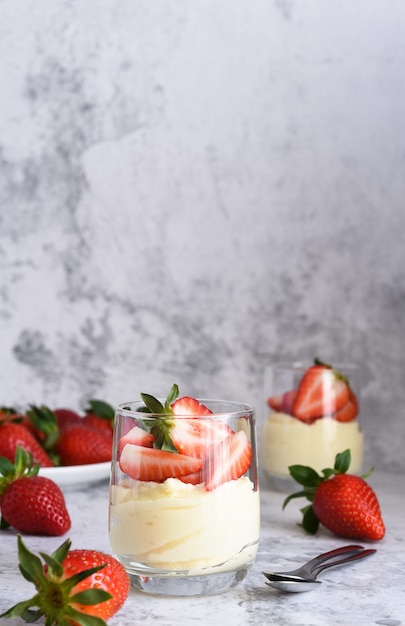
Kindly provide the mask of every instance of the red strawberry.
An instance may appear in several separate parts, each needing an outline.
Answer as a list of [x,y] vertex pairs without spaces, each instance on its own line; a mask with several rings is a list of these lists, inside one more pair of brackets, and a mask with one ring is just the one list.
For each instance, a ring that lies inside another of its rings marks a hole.
[[232,428],[222,422],[207,418],[200,419],[198,418],[184,418],[176,420],[170,434],[173,442],[177,449],[180,453],[201,458],[205,458],[214,444],[218,443],[233,434]]
[[95,568],[102,567],[79,582],[72,590],[72,594],[81,593],[91,589],[102,590],[111,596],[109,599],[90,605],[78,602],[71,604],[80,612],[97,617],[103,620],[107,620],[111,617],[122,607],[126,600],[130,589],[130,580],[122,564],[116,559],[110,555],[95,550],[85,549],[70,550],[62,563],[64,573],[61,580],[65,580],[81,572]]
[[284,393],[282,397],[282,412],[286,413],[287,414],[292,415],[293,409],[294,404],[297,392],[296,390],[289,390]]
[[291,415],[296,395],[296,390],[289,390],[278,396],[272,396],[268,398],[267,403],[270,408],[277,412],[285,413]]
[[53,412],[56,418],[58,426],[60,430],[64,430],[68,426],[79,423],[81,422],[82,418],[77,412],[70,409],[64,408],[56,408]]
[[309,423],[326,415],[332,415],[338,411],[348,402],[350,394],[350,388],[347,380],[339,371],[332,368],[332,366],[324,364],[318,360],[315,360],[315,364],[306,370],[299,384],[293,406],[293,414],[296,418]]
[[138,426],[134,426],[130,431],[120,438],[118,446],[119,454],[120,454],[124,446],[128,443],[140,446],[147,447],[152,447],[155,440],[155,438],[152,434]]
[[358,403],[356,395],[351,391],[349,400],[344,406],[335,413],[334,417],[337,421],[344,422],[348,422],[353,420],[357,417],[358,413]]
[[220,442],[213,448],[211,454],[207,459],[202,471],[202,478],[207,491],[211,491],[228,481],[237,479],[244,475],[250,466],[252,458],[252,447],[244,431],[238,431]]
[[89,464],[105,462],[110,461],[112,457],[112,443],[110,435],[94,428],[87,427],[81,424],[71,426],[61,433],[59,438],[55,446],[55,450],[60,457],[60,463],[65,466]]
[[34,436],[23,424],[11,422],[0,422],[0,456],[5,457],[11,461],[14,461],[18,445],[21,446],[26,452],[31,454],[35,463],[39,463],[41,467],[50,467],[54,465],[51,459]]
[[337,474],[320,485],[316,491],[313,502],[313,511],[322,524],[334,533],[344,537],[359,539],[379,540],[383,538],[385,530],[381,515],[380,507],[375,493],[365,480],[358,476],[343,474]]
[[194,416],[207,416],[212,415],[212,411],[202,404],[196,399],[188,396],[183,396],[170,405],[174,415],[179,416],[183,416],[187,417]]
[[323,470],[323,476],[319,476],[313,469],[305,466],[297,465],[289,467],[291,476],[304,487],[303,491],[292,494],[285,499],[283,509],[292,498],[305,496],[313,503],[304,509],[303,526],[307,532],[315,534],[320,523],[339,536],[355,539],[380,540],[385,536],[385,528],[376,494],[363,478],[345,473],[350,466],[350,450],[346,451],[336,456],[334,469]]
[[14,408],[10,407],[1,407],[0,412],[0,423],[4,423],[9,422],[14,423],[18,423],[24,426],[36,439],[42,443],[45,437],[43,433],[39,432],[37,428],[33,425],[29,418],[27,414],[22,413],[18,413]]
[[181,454],[158,449],[143,447],[127,443],[124,447],[121,453],[119,463],[121,470],[133,479],[144,481],[148,481],[161,482],[171,477],[175,478],[196,472],[202,468],[203,464],[202,460]]
[[208,450],[214,443],[218,442],[234,432],[225,424],[212,417],[212,411],[195,399],[188,396],[175,400],[179,393],[178,386],[174,384],[163,406],[157,399],[147,394],[140,394],[146,405],[146,409],[141,410],[146,414],[151,413],[152,417],[145,420],[145,424],[155,439],[153,444],[154,448],[175,452],[200,458],[204,458]]
[[176,399],[179,393],[177,385],[173,386],[163,406],[155,397],[145,394],[140,394],[146,406],[141,409],[143,413],[153,414],[143,421],[155,438],[152,449],[128,444],[124,446],[120,460],[121,469],[130,476],[139,480],[147,480],[162,481],[169,477],[175,477],[192,484],[204,482],[207,490],[215,489],[224,482],[236,479],[243,475],[250,467],[252,455],[252,449],[244,430],[236,433],[227,425],[213,416],[212,411],[195,399],[188,396]]
[[198,470],[198,471],[193,473],[178,477],[181,482],[196,485],[200,484],[204,481],[203,480],[202,470]]
[[42,564],[40,558],[28,550],[19,535],[18,538],[18,551],[21,574],[36,586],[36,594],[29,600],[20,602],[1,615],[1,617],[20,617],[29,622],[35,621],[41,618],[49,626],[56,624],[89,626],[91,624],[106,626],[106,620],[113,616],[123,605],[127,599],[130,587],[129,577],[121,563],[111,556],[94,550],[70,550],[71,543],[68,539],[51,555],[40,553],[44,563]]
[[83,419],[84,423],[90,426],[101,429],[108,433],[112,436],[115,412],[112,406],[105,402],[100,400],[89,400],[89,408],[86,409],[86,414]]
[[267,402],[268,407],[277,412],[282,412],[283,404],[283,395],[281,394],[282,395],[272,396],[268,397]]
[[0,458],[0,471],[3,476],[0,480],[0,501],[2,518],[1,527],[11,526],[19,531],[32,534],[57,536],[65,533],[71,528],[71,523],[62,492],[56,483],[45,477],[37,475],[39,465],[33,465],[32,459],[20,446],[17,451],[14,464],[4,457]]

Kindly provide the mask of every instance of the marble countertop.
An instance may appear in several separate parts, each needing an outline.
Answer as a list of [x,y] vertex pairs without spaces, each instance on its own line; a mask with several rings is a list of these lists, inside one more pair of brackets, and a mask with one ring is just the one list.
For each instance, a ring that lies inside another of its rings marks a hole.
[[[379,498],[387,530],[385,539],[371,546],[377,548],[377,553],[365,561],[326,571],[321,574],[322,584],[310,593],[284,594],[265,587],[262,570],[270,567],[291,569],[315,555],[351,542],[334,536],[323,528],[316,536],[307,536],[297,524],[300,519],[299,507],[303,505],[299,500],[293,502],[282,512],[284,494],[271,490],[265,479],[261,479],[262,527],[258,558],[245,580],[229,592],[208,598],[168,598],[145,595],[133,589],[125,605],[109,622],[110,626],[161,625],[159,626],[232,624],[236,626],[263,625],[355,625],[403,626],[405,622],[405,542],[404,531],[405,503],[403,487],[404,477],[375,473],[369,480]],[[110,552],[107,529],[108,481],[76,490],[66,490],[65,494],[72,521],[71,531],[67,534],[72,540],[73,548],[89,547]],[[16,602],[31,597],[34,588],[18,574],[16,534],[12,529],[0,533],[0,613]],[[64,538],[26,536],[25,541],[30,550],[52,552]],[[0,619],[0,626],[20,626],[21,620],[14,619]]]

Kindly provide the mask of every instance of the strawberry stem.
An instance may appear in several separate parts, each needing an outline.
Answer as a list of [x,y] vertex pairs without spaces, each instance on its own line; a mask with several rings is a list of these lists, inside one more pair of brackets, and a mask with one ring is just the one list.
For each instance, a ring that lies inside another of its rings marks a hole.
[[33,458],[31,453],[28,453],[23,449],[21,445],[18,445],[16,451],[14,463],[13,463],[8,459],[4,457],[0,457],[0,473],[3,477],[0,477],[0,497],[11,483],[20,478],[32,476],[38,474],[39,468],[39,464],[33,462]]
[[151,417],[144,425],[155,438],[153,445],[154,448],[176,453],[179,451],[174,444],[170,434],[175,424],[170,417],[174,415],[171,405],[179,395],[179,389],[177,384],[174,384],[171,389],[165,401],[164,405],[157,399],[151,395],[143,393],[140,394],[145,406],[139,409],[139,412],[150,413]]

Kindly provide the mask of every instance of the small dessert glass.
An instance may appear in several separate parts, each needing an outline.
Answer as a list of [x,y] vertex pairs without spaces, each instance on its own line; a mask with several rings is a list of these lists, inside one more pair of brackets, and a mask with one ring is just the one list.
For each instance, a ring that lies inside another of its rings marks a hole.
[[[290,492],[297,489],[297,483],[290,477],[289,466],[297,464],[311,466],[318,472],[334,466],[336,454],[350,449],[351,457],[350,473],[360,474],[363,462],[363,434],[360,428],[359,414],[347,421],[325,407],[324,414],[317,419],[308,422],[302,421],[293,415],[294,394],[304,374],[313,363],[308,362],[267,367],[265,371],[265,384],[266,412],[261,435],[261,464],[265,474],[270,480],[270,485],[277,490]],[[356,398],[358,411],[360,407],[358,369],[355,364],[333,364],[334,369],[339,371],[348,379],[350,387]]]
[[[198,401],[211,410],[211,415],[165,416],[142,412],[143,402],[131,402],[119,405],[116,411],[110,491],[109,522],[110,544],[115,557],[123,564],[137,589],[151,594],[173,596],[192,596],[216,594],[228,590],[244,579],[257,554],[260,524],[260,511],[258,482],[255,409],[250,405],[234,402],[202,399]],[[175,440],[175,432],[197,447],[193,455],[174,451],[161,454],[162,450],[153,450],[147,440],[161,428],[163,422]],[[184,471],[197,470],[189,474],[179,475],[179,462],[185,463]],[[192,457],[191,466],[187,468],[188,462],[182,456]]]

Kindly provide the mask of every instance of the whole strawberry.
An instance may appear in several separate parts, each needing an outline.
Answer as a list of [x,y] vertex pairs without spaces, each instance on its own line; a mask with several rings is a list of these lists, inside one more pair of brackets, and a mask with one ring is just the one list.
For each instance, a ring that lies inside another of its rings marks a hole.
[[[50,457],[32,433],[21,423],[10,421],[0,421],[0,456],[5,457],[11,461],[15,458],[17,447],[20,446],[28,453],[32,455],[34,462],[43,467],[52,467],[54,464]],[[14,419],[18,420],[18,416]]]
[[82,421],[87,425],[100,429],[107,433],[112,437],[115,412],[113,407],[109,404],[101,400],[94,399],[88,401],[89,406],[86,410],[86,413]]
[[60,464],[64,466],[71,465],[77,465],[98,463],[111,461],[112,455],[112,439],[110,434],[96,428],[88,427],[83,424],[74,424],[62,432],[54,448],[60,459]]
[[350,465],[350,449],[336,456],[334,468],[322,470],[323,477],[310,467],[299,465],[290,466],[289,470],[292,477],[305,488],[301,491],[290,495],[284,501],[283,510],[291,499],[305,496],[313,503],[302,509],[303,519],[302,526],[308,532],[314,535],[317,531],[320,523],[339,536],[354,539],[362,539],[375,541],[383,539],[385,532],[385,528],[376,494],[366,481],[361,477],[346,473]]
[[5,457],[0,457],[0,492],[1,528],[6,528],[10,526],[22,532],[32,534],[58,536],[67,532],[71,526],[70,516],[67,510],[63,493],[55,482],[45,477],[37,475],[39,468],[38,464],[33,464],[32,456],[28,455],[22,447],[18,447],[14,464]]
[[61,626],[105,626],[107,620],[119,610],[127,599],[130,587],[129,577],[121,563],[111,556],[94,550],[70,550],[71,543],[69,538],[50,555],[40,552],[43,562],[40,558],[28,550],[19,535],[18,544],[19,567],[24,578],[35,585],[36,593],[30,600],[19,602],[0,616],[7,618],[20,617],[28,623],[44,618],[46,626],[57,624]]

